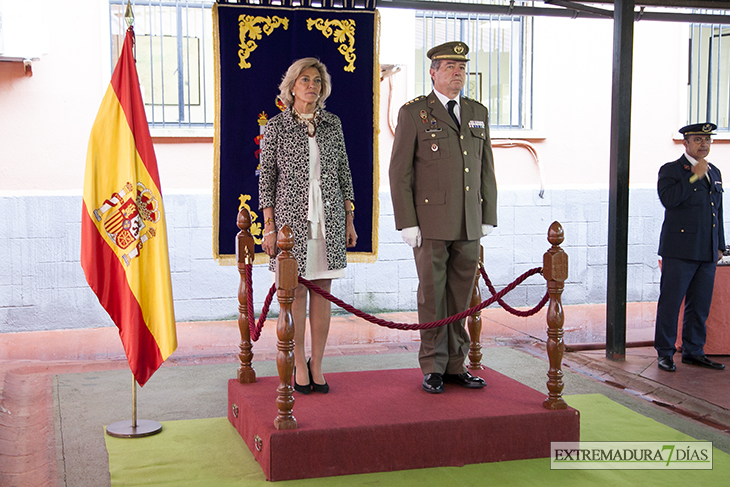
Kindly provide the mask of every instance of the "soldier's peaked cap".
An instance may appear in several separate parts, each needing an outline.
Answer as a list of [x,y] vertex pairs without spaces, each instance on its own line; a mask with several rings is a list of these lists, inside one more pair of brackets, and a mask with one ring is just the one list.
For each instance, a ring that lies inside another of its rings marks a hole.
[[465,43],[458,41],[451,41],[431,48],[427,53],[427,57],[432,60],[445,60],[468,61],[467,55],[469,51],[469,47]]
[[714,131],[718,128],[715,124],[707,122],[709,123],[700,123],[688,125],[683,127],[679,129],[679,132],[685,136],[690,135],[717,135]]

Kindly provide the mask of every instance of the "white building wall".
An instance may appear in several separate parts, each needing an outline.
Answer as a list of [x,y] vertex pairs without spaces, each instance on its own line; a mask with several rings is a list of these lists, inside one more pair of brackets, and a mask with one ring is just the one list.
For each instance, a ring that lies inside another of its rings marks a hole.
[[[33,77],[25,77],[22,63],[0,63],[0,257],[0,332],[113,326],[86,283],[79,262],[81,197],[88,136],[110,76],[105,0],[81,0],[74,3],[73,29],[65,22],[50,22],[50,51],[33,64]],[[564,304],[605,303],[612,50],[612,21],[535,18],[534,23],[534,130],[527,133],[493,133],[493,138],[512,137],[530,141],[537,150],[545,179],[545,198],[539,198],[540,173],[529,152],[522,148],[494,149],[499,190],[499,227],[483,240],[487,272],[499,289],[528,269],[541,265],[548,225],[556,219],[564,225],[571,272],[564,292]],[[656,174],[661,164],[679,157],[683,146],[674,138],[686,115],[687,26],[682,24],[637,22],[635,40],[629,240],[628,301],[653,301],[657,298],[659,273],[656,252],[663,210],[655,193]],[[238,273],[235,267],[222,267],[212,259],[213,140],[205,138],[154,138],[169,224],[168,229],[177,321],[232,318],[237,312]],[[411,252],[394,229],[387,174],[392,137],[387,118],[394,120],[400,104],[421,93],[413,93],[414,20],[411,11],[382,9],[381,63],[401,64],[402,72],[381,84],[380,150],[381,198],[379,257],[374,264],[351,264],[345,278],[333,283],[333,294],[368,311],[415,310],[417,281]],[[506,301],[515,306],[533,306],[545,292],[544,284],[538,275],[510,294]],[[271,284],[270,272],[262,265],[254,273],[255,306],[258,311]],[[713,146],[711,160],[730,175],[730,144],[720,139]],[[50,19],[68,19],[66,3],[40,0]]]

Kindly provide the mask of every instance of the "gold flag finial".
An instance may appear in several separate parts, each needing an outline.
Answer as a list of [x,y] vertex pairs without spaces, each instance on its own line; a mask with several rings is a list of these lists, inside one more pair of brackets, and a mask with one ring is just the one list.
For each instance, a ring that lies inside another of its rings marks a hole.
[[131,0],[128,0],[126,9],[124,17],[125,21],[128,26],[128,27],[132,27],[134,23],[134,16],[131,4]]

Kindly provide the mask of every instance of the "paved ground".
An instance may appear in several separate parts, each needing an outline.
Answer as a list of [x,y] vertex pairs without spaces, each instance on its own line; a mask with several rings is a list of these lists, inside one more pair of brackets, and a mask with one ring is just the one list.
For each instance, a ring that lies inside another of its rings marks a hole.
[[[115,328],[5,334],[0,344],[0,486],[60,485],[78,487],[109,485],[108,464],[103,436],[104,425],[131,418],[131,378]],[[564,356],[565,394],[599,392],[622,404],[696,438],[710,440],[723,451],[730,452],[730,370],[719,372],[679,364],[675,375],[657,370],[654,351],[647,347],[628,347],[626,361],[617,362],[606,359],[602,348],[605,307],[598,305],[566,307],[565,342],[580,351],[568,352]],[[236,322],[179,323],[179,349],[138,393],[138,418],[161,421],[226,416],[226,381],[236,375],[239,334]],[[530,318],[514,318],[498,308],[483,311],[483,364],[545,393],[547,365],[545,349],[545,312]],[[417,367],[418,332],[396,331],[372,325],[350,316],[334,317],[324,366],[331,371]],[[642,344],[652,335],[654,303],[630,304],[627,335],[630,343]],[[275,375],[276,338],[274,322],[267,322],[262,338],[254,345],[254,366],[259,376]],[[386,315],[393,321],[414,322],[414,312]],[[730,368],[730,356],[716,358]]]

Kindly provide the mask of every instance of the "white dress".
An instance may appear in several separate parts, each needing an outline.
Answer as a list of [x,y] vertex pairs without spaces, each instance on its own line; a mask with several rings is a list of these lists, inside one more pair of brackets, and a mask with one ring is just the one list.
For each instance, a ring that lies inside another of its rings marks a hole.
[[[309,280],[322,279],[329,279],[345,277],[345,268],[328,270],[327,263],[325,236],[324,207],[320,183],[321,179],[321,168],[319,148],[314,137],[308,137],[309,145],[309,194],[308,229],[306,270],[303,277]],[[309,118],[307,114],[299,114],[303,118]]]

